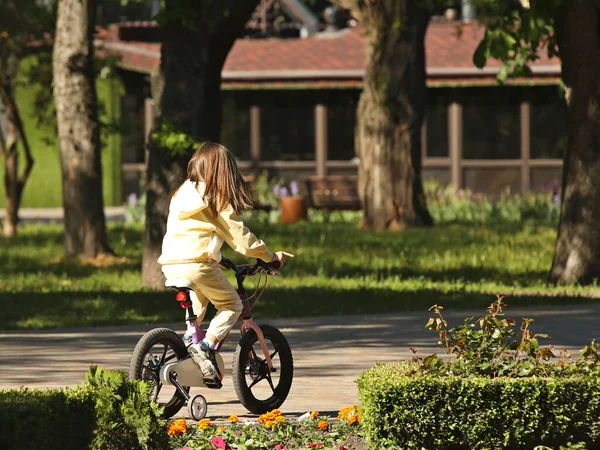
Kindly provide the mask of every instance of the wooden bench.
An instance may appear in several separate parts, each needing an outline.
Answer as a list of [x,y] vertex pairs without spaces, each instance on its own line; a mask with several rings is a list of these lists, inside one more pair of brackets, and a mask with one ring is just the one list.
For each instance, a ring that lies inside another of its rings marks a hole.
[[310,207],[320,209],[327,211],[342,210],[360,210],[362,208],[357,188],[357,176],[347,176],[331,175],[322,177],[315,176],[309,177],[306,181],[306,185],[308,197],[308,203]]

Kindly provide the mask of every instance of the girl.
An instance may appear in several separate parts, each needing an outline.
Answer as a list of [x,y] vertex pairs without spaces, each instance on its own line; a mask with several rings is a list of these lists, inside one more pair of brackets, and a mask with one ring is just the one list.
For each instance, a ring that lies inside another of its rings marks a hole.
[[220,144],[206,142],[197,149],[188,164],[186,181],[180,186],[171,199],[167,224],[167,230],[163,240],[162,253],[158,261],[167,279],[176,278],[188,280],[193,285],[193,308],[199,322],[203,319],[209,301],[216,307],[217,313],[211,321],[204,341],[189,346],[189,352],[202,371],[204,376],[213,381],[222,379],[215,356],[217,343],[229,333],[242,311],[242,303],[236,291],[218,266],[221,259],[221,247],[224,241],[236,251],[248,257],[261,259],[266,262],[279,261],[283,265],[286,258],[294,255],[284,252],[271,253],[263,243],[235,217],[252,205],[252,200],[232,153]]

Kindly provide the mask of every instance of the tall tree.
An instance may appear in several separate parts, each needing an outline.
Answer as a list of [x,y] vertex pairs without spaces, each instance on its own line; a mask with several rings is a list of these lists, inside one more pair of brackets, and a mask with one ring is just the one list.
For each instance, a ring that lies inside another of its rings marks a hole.
[[501,81],[510,73],[529,74],[528,62],[536,59],[539,51],[548,51],[550,55],[558,55],[562,63],[562,79],[566,87],[568,144],[564,158],[561,215],[555,252],[550,277],[554,281],[561,283],[590,283],[600,278],[600,174],[600,9],[596,0],[522,0],[518,3],[511,1],[476,0],[486,26],[486,33],[474,56],[475,63],[482,67],[489,56],[506,61],[500,75]]
[[161,286],[164,278],[156,261],[160,255],[162,240],[166,230],[166,221],[171,193],[185,180],[187,164],[196,141],[219,140],[221,121],[221,105],[220,92],[221,72],[227,55],[236,39],[241,33],[246,22],[258,4],[258,0],[166,0],[164,9],[158,17],[162,35],[161,62],[158,73],[153,74],[151,85],[154,104],[154,121],[149,146],[149,157],[147,183],[146,224],[142,273],[143,284],[156,287]]
[[100,155],[101,148],[97,98],[95,86],[93,36],[95,28],[96,0],[59,0],[53,59],[54,94],[56,107],[62,171],[65,237],[65,255],[81,255],[91,257],[104,253],[112,253],[107,240],[102,193],[102,171]]
[[[53,1],[43,3],[35,0],[6,0],[2,5],[2,12],[0,16],[0,116],[5,119],[0,126],[0,150],[4,164],[4,183],[6,199],[6,219],[4,225],[4,236],[13,236],[17,233],[18,213],[24,189],[33,168],[34,160],[16,98],[16,90],[19,83],[27,82],[28,77],[24,76],[23,59],[51,51],[46,36],[52,31],[55,9]],[[25,167],[20,171],[19,163],[21,151],[25,159]],[[38,68],[30,58],[30,64]]]
[[351,11],[364,28],[367,41],[367,63],[363,89],[358,106],[355,145],[360,162],[359,171],[359,192],[363,206],[363,227],[375,229],[402,229],[411,224],[420,223],[431,225],[432,221],[425,205],[421,180],[420,132],[426,103],[426,92],[424,38],[431,14],[425,1],[419,0],[336,0],[339,5]]

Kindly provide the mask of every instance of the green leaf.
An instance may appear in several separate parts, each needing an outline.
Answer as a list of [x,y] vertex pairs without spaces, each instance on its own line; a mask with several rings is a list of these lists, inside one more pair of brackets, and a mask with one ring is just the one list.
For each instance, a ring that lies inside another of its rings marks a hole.
[[484,36],[484,38],[479,44],[473,55],[473,62],[477,68],[482,68],[486,65],[487,59],[489,55],[489,43]]

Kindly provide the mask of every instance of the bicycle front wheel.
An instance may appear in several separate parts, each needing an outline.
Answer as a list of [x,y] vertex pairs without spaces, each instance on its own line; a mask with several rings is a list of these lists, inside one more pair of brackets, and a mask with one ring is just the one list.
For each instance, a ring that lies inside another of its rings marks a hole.
[[267,324],[260,327],[265,339],[268,351],[273,364],[273,371],[269,370],[264,354],[255,331],[250,329],[240,340],[233,357],[232,375],[234,388],[237,396],[244,407],[254,414],[262,414],[277,408],[282,405],[289,393],[292,384],[293,374],[293,358],[289,344],[283,334],[277,329]]
[[[152,386],[151,400],[164,407],[163,417],[168,418],[176,414],[186,403],[186,399],[173,386],[166,390],[160,379],[160,370],[166,363],[184,359],[189,354],[182,340],[173,330],[166,328],[157,328],[147,332],[138,342],[132,354],[129,371],[129,378],[144,380]],[[189,392],[189,386],[183,386]]]

